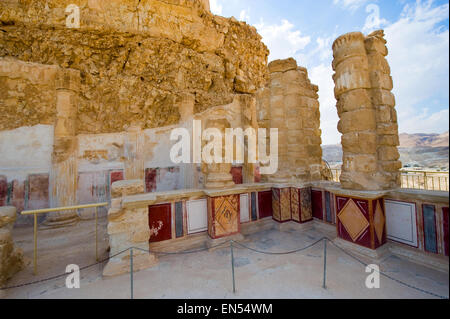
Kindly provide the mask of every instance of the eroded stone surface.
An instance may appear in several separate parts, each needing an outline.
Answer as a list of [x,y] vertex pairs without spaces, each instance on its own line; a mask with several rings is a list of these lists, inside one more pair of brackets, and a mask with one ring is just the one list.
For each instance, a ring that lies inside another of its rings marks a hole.
[[[138,2],[133,0],[114,1],[108,0],[52,0],[44,2],[33,0],[26,3],[6,1],[0,2],[0,57],[15,57],[22,60],[74,69],[81,73],[81,98],[77,113],[77,133],[123,132],[134,122],[144,129],[179,123],[180,115],[177,105],[187,94],[195,98],[195,113],[216,105],[222,105],[232,102],[234,93],[254,93],[265,84],[268,51],[254,28],[242,22],[212,15],[205,0],[143,0]],[[1,107],[4,115],[0,120],[0,129],[9,129],[41,123],[52,123],[56,115],[51,103],[47,103],[32,84],[18,90],[34,101],[21,100],[22,108]],[[68,29],[65,24],[66,20],[65,7],[72,3],[80,6],[81,29]],[[0,81],[11,88],[16,85],[13,78],[0,74]],[[17,104],[17,95],[6,98],[10,106]],[[46,74],[31,72],[33,77],[48,76]],[[42,104],[47,106],[41,112]]]
[[23,254],[21,250],[14,246],[11,234],[14,223],[16,219],[16,207],[11,207],[5,206],[0,208],[0,287],[10,278],[16,273],[22,269],[24,265],[23,258]]
[[341,180],[342,187],[350,189],[375,190],[390,189],[400,187],[400,174],[399,170],[402,166],[399,160],[400,155],[397,148],[399,144],[397,117],[395,106],[395,99],[391,91],[393,86],[388,63],[384,56],[388,54],[384,37],[384,32],[380,30],[372,33],[366,37],[360,32],[349,33],[337,38],[333,45],[334,59],[333,63],[335,87],[335,94],[337,101],[337,108],[340,119],[337,129],[342,133],[343,161]]
[[[284,60],[277,60],[269,63],[270,79],[266,87],[259,91],[257,97],[259,127],[269,129],[278,127],[278,172],[268,177],[270,181],[279,182],[321,180],[321,174],[320,170],[322,159],[320,119],[318,96],[318,87],[310,82],[306,68],[298,67],[296,61],[292,58]],[[268,138],[267,146],[270,143]]]

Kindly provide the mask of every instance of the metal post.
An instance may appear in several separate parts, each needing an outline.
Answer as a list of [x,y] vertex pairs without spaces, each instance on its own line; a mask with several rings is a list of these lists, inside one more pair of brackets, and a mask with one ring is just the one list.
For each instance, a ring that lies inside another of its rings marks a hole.
[[34,253],[33,257],[34,269],[34,275],[37,275],[37,215],[35,212],[34,217]]
[[134,290],[133,283],[133,252],[133,248],[130,248],[130,282],[131,288],[131,299],[134,299],[133,290]]
[[235,286],[235,280],[234,263],[234,257],[233,246],[233,242],[231,239],[230,243],[231,257],[232,274],[233,288],[233,293],[236,293]]
[[95,207],[95,249],[96,259],[97,263],[99,261],[98,252],[98,207]]
[[323,254],[324,258],[324,265],[323,282],[323,289],[326,289],[326,266],[327,250],[327,240],[325,237],[324,242],[324,250]]

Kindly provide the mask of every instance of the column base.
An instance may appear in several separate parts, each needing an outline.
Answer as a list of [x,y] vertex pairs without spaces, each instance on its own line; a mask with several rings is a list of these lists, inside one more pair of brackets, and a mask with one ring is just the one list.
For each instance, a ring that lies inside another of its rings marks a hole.
[[[125,274],[130,273],[130,251],[126,251],[121,255],[110,259],[108,263],[105,267],[103,271],[103,277],[110,277],[117,276]],[[146,253],[141,251],[133,250],[133,272],[136,272],[156,266],[159,262],[157,257],[153,254]]]
[[245,241],[245,237],[241,234],[236,234],[234,235],[220,238],[216,239],[213,239],[209,237],[207,241],[206,242],[206,246],[209,250],[210,252],[213,251],[221,249],[229,248],[230,246],[229,241],[231,240],[239,242]]
[[78,215],[75,213],[66,214],[57,212],[59,213],[49,213],[52,214],[57,214],[55,215],[49,215],[41,225],[40,227],[45,228],[59,228],[73,226],[77,224],[80,219]]

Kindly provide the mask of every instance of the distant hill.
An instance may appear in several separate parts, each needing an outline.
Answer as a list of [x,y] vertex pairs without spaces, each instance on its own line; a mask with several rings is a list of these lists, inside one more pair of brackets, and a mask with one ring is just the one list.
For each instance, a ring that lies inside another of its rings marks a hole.
[[400,139],[400,147],[404,148],[417,147],[449,147],[449,132],[441,134],[409,134],[403,133],[399,135]]
[[[449,132],[441,134],[400,134],[400,144],[399,151],[401,156],[400,159],[405,168],[417,168],[442,169],[449,169]],[[329,163],[332,168],[339,168],[342,163],[342,147],[339,143],[338,145],[323,145],[323,158]]]

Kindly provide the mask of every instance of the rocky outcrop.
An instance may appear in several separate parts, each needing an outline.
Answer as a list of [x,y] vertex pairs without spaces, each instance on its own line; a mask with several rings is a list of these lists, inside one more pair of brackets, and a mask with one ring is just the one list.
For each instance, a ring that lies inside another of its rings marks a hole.
[[21,250],[15,247],[12,238],[11,234],[16,217],[16,208],[4,206],[5,207],[0,207],[0,287],[5,284],[5,282],[24,267],[23,254]]
[[[196,113],[213,106],[231,103],[235,93],[254,93],[266,83],[268,50],[254,28],[242,22],[213,15],[208,10],[208,1],[202,0],[54,0],[42,1],[32,0],[26,2],[0,1],[0,57],[13,57],[20,60],[78,70],[81,75],[81,95],[77,112],[77,133],[123,132],[133,124],[145,129],[179,123],[180,115],[177,105],[186,95],[194,96]],[[40,118],[30,122],[22,112],[0,105],[7,115],[0,118],[0,130],[42,123]],[[81,22],[79,29],[67,28],[65,8],[70,4],[79,5]],[[32,115],[43,107],[44,102],[29,104],[21,100],[27,113]],[[49,110],[42,120],[48,124],[55,115],[55,110]],[[39,91],[25,95],[38,99]]]

